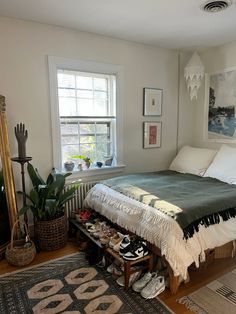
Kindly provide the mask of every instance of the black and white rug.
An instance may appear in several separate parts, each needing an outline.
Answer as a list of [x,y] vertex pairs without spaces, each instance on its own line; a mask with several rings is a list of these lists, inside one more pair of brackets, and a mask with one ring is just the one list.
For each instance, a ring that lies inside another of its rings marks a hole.
[[172,313],[159,299],[145,300],[138,294],[132,291],[125,292],[122,287],[118,286],[113,278],[106,271],[95,266],[89,266],[85,258],[83,253],[76,253],[71,255],[20,271],[0,276],[0,314],[11,314],[36,313],[49,314],[60,313],[69,314],[110,314],[114,313],[129,314],[155,313],[162,314],[167,314]]

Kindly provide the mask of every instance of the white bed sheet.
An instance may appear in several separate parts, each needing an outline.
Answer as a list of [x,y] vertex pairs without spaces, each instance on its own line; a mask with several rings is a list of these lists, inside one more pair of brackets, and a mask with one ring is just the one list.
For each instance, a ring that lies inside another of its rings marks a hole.
[[102,184],[96,184],[89,192],[85,200],[84,206],[92,208],[109,219],[113,222],[145,239],[151,243],[156,245],[169,263],[174,272],[175,277],[180,275],[185,281],[188,275],[187,267],[194,262],[198,268],[199,261],[205,261],[205,250],[214,248],[236,239],[236,217],[226,221],[222,221],[218,224],[207,227],[201,225],[198,232],[186,241],[183,237],[183,231],[175,220],[161,212],[147,205],[141,203],[117,192]]

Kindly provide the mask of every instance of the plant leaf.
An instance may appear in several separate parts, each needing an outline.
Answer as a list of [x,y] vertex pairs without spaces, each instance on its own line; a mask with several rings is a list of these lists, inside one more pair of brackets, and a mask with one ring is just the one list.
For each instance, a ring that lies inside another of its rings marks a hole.
[[19,210],[18,215],[19,216],[24,215],[28,210],[29,208],[30,210],[30,206],[28,205],[27,205],[23,207]]
[[54,181],[54,177],[51,172],[48,176],[47,181],[46,179],[46,184],[49,185],[53,183]]
[[34,187],[37,189],[39,185],[42,185],[46,183],[43,180],[36,171],[32,165],[33,164],[28,163],[27,168],[31,181]]

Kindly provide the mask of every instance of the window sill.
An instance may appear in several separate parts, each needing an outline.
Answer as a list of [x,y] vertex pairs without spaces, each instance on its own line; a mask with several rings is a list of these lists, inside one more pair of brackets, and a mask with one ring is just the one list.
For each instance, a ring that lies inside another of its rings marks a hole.
[[105,179],[113,174],[121,173],[125,170],[125,165],[119,165],[115,166],[98,168],[93,168],[80,171],[73,171],[71,175],[66,179],[66,183],[69,184],[75,181],[85,182],[102,180]]

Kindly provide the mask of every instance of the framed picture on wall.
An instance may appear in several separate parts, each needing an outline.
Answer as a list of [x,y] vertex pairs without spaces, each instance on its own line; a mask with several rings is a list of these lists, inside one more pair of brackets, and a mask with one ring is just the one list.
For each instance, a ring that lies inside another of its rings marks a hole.
[[228,69],[214,73],[206,74],[205,102],[204,139],[208,141],[215,142],[231,143],[236,142],[236,74],[236,67]]
[[146,116],[160,116],[162,113],[162,103],[163,93],[162,89],[154,88],[144,88],[143,91],[143,115]]
[[161,138],[162,126],[161,122],[144,122],[143,129],[143,148],[156,148],[161,147]]

